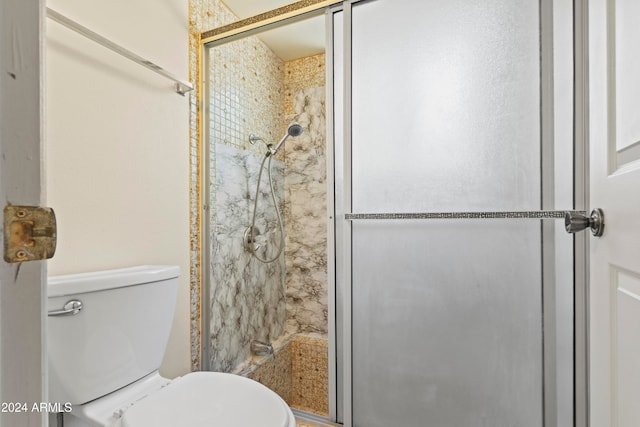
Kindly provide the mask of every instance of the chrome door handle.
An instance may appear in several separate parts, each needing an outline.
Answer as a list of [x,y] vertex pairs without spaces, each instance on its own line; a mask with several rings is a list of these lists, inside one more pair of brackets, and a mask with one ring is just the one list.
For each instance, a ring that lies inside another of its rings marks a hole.
[[83,307],[83,303],[78,300],[70,300],[65,304],[61,310],[54,310],[48,312],[48,316],[60,316],[73,315],[77,314],[81,311]]
[[579,212],[566,212],[565,217],[565,230],[569,233],[576,233],[590,227],[593,236],[598,237],[602,236],[604,229],[604,214],[601,208],[597,208],[592,210],[591,214],[588,216]]

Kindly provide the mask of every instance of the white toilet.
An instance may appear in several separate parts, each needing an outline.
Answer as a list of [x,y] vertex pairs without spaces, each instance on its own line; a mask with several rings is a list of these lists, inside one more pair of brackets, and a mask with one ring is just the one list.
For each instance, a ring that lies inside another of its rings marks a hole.
[[111,427],[246,427],[250,426],[273,427],[296,427],[295,419],[289,407],[277,394],[255,381],[231,374],[207,372],[190,373],[173,380],[161,377],[158,372],[169,336],[175,305],[180,269],[174,266],[142,266],[115,270],[51,277],[48,281],[48,313],[49,403],[59,403],[64,410],[72,409],[64,417],[64,427],[106,426]]

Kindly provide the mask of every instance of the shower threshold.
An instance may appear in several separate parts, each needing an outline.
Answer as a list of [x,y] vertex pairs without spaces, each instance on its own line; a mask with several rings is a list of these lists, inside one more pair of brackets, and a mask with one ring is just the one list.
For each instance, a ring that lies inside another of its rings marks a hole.
[[342,425],[331,422],[327,418],[323,417],[307,412],[299,410],[300,409],[291,408],[296,420],[296,425],[299,427],[341,427]]

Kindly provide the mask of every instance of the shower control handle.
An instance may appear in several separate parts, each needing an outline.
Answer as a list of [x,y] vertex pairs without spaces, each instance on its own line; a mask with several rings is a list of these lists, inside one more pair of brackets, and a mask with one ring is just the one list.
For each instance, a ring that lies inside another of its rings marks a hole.
[[565,230],[569,233],[576,233],[590,227],[593,236],[598,237],[602,236],[604,229],[604,214],[602,209],[597,208],[592,210],[591,214],[588,216],[579,212],[566,212],[565,217]]
[[78,300],[70,300],[65,304],[61,310],[53,310],[48,312],[48,316],[60,316],[73,315],[77,314],[81,311],[83,307],[83,303]]

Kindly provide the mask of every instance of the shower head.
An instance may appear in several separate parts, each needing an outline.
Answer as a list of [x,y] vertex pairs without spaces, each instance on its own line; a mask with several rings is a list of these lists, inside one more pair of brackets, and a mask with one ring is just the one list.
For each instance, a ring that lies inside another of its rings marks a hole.
[[288,125],[287,132],[288,136],[296,137],[302,134],[303,132],[303,126],[296,122],[292,122],[292,123]]
[[296,137],[303,133],[303,126],[296,122],[293,122],[288,125],[287,132],[284,136],[276,146],[269,151],[271,151],[271,155],[275,155],[280,148],[284,143],[289,136]]

